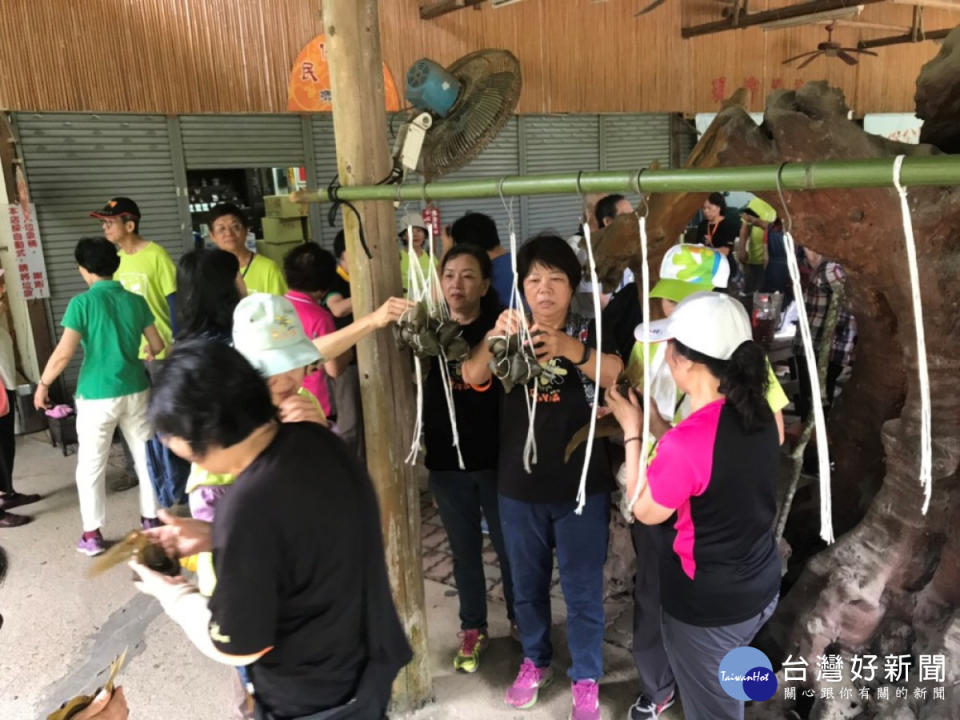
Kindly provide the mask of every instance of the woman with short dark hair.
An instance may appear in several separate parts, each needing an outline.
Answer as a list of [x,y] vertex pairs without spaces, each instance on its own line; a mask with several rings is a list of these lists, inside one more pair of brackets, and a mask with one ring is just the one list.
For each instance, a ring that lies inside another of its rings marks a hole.
[[[190,582],[164,576],[135,563],[139,589],[157,598],[166,612],[206,656],[223,664],[248,667],[259,718],[290,718],[325,712],[342,719],[384,718],[394,676],[412,657],[391,597],[385,565],[377,499],[368,476],[335,435],[315,422],[280,423],[265,379],[237,350],[209,339],[179,342],[159,373],[150,402],[150,420],[173,452],[213,473],[235,474],[236,486],[224,498],[212,523],[163,515],[168,524],[149,533],[171,557],[180,557],[211,550],[218,582],[208,602]],[[273,358],[279,348],[271,348],[263,354]],[[185,707],[172,715],[189,715]]]
[[[554,549],[559,563],[560,579],[566,603],[568,640],[573,663],[568,673],[572,682],[573,720],[597,720],[600,716],[597,684],[603,673],[603,568],[607,552],[610,497],[612,478],[603,441],[594,442],[586,483],[586,503],[581,515],[576,514],[578,488],[586,450],[580,446],[565,463],[564,450],[572,435],[589,420],[596,379],[604,389],[614,384],[623,364],[611,347],[602,348],[599,378],[595,376],[597,348],[591,322],[570,312],[571,299],[583,273],[574,252],[562,238],[547,235],[533,238],[522,247],[517,258],[519,280],[531,312],[530,331],[542,373],[530,383],[505,394],[501,412],[500,436],[499,487],[501,521],[514,584],[514,605],[524,658],[516,679],[506,695],[506,703],[518,708],[528,708],[537,702],[539,689],[551,680],[550,663],[552,659],[550,593]],[[489,381],[491,353],[483,342],[463,366],[463,378],[471,384],[481,385]],[[523,460],[528,417],[524,392],[537,399],[534,432],[537,459],[526,472]],[[515,335],[527,321],[516,309],[503,312],[488,337]]]

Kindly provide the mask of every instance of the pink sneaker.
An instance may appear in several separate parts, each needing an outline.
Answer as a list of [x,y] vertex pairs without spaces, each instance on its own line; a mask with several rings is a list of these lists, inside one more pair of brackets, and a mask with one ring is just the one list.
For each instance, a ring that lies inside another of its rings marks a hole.
[[601,715],[598,697],[598,684],[591,680],[582,680],[571,684],[572,698],[572,708],[569,720],[601,720]]
[[518,709],[530,709],[537,701],[540,688],[547,686],[553,678],[549,666],[538,669],[530,659],[525,658],[522,663],[517,676],[514,682],[507,692],[505,698],[506,703]]

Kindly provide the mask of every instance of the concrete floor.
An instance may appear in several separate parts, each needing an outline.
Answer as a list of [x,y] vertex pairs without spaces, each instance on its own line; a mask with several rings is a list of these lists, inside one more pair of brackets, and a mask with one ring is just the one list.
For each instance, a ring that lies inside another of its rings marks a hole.
[[[15,720],[43,718],[62,702],[81,692],[92,692],[104,678],[99,674],[126,647],[127,661],[120,678],[135,720],[166,720],[172,717],[194,720],[219,720],[228,716],[231,670],[205,659],[188,642],[177,627],[161,613],[157,602],[134,591],[128,570],[121,567],[92,580],[83,575],[91,561],[73,550],[81,530],[74,481],[75,456],[64,457],[48,445],[46,432],[18,438],[15,484],[19,491],[43,493],[44,500],[26,509],[36,520],[25,527],[0,531],[0,543],[8,551],[11,566],[7,581],[0,589],[0,611],[5,619],[0,634],[0,719]],[[415,720],[513,718],[540,720],[568,717],[570,694],[564,672],[570,661],[562,630],[563,602],[555,603],[556,680],[532,711],[514,711],[501,700],[520,662],[520,647],[509,638],[503,602],[491,600],[490,617],[491,643],[477,675],[462,675],[451,670],[458,629],[456,594],[449,585],[427,579],[426,594],[435,701],[408,717]],[[610,642],[606,646],[606,675],[600,688],[604,719],[625,718],[637,688],[630,652]],[[107,495],[106,539],[116,539],[138,524],[136,491]],[[668,720],[680,720],[679,708],[662,716]],[[109,476],[118,472],[114,459]]]

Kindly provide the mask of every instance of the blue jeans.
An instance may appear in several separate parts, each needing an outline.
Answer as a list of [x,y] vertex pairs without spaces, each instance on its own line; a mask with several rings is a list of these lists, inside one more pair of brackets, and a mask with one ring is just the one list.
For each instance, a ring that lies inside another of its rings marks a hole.
[[546,667],[552,661],[550,592],[554,547],[556,551],[561,585],[567,608],[567,638],[573,664],[567,674],[574,682],[586,679],[599,680],[603,674],[604,609],[603,604],[604,577],[602,572],[608,553],[610,493],[589,495],[582,515],[575,515],[576,502],[546,503],[528,503],[500,496],[501,523],[514,581],[514,607],[524,655],[540,667]]
[[458,590],[461,630],[477,629],[486,631],[487,625],[486,583],[482,553],[484,539],[481,529],[481,509],[487,520],[491,539],[499,559],[508,619],[513,620],[513,590],[509,562],[504,547],[496,489],[496,470],[470,471],[433,471],[429,472],[429,486],[437,504],[440,516],[449,539],[454,563],[454,576]]

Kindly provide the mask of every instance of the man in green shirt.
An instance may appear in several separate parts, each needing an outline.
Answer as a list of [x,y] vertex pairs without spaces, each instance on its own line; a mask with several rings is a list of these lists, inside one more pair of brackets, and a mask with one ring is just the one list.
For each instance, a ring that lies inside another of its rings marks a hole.
[[249,293],[264,293],[283,296],[289,291],[281,269],[274,261],[249,249],[246,244],[248,224],[242,210],[232,203],[222,203],[209,212],[208,223],[214,242],[218,248],[235,255],[239,261],[240,274]]
[[143,338],[150,359],[166,349],[145,299],[126,290],[114,278],[121,261],[114,247],[105,238],[86,238],[79,241],[75,250],[79,272],[90,289],[70,300],[62,321],[64,331],[39,380],[34,400],[37,410],[49,407],[48,388],[67,366],[80,345],[84,353],[75,396],[77,419],[78,451],[76,477],[84,533],[77,545],[77,551],[90,556],[102,553],[106,547],[100,531],[105,519],[105,473],[114,431],[119,426],[132,452],[139,480],[141,525],[146,529],[160,524],[156,517],[157,500],[147,472],[146,445],[152,434],[146,416],[149,382],[145,369],[137,355]]
[[[103,208],[91,212],[90,216],[100,220],[104,237],[116,246],[120,259],[120,264],[114,278],[127,290],[144,298],[155,320],[157,330],[165,346],[169,349],[174,334],[173,319],[175,315],[176,280],[176,267],[164,248],[143,238],[139,233],[141,213],[137,204],[128,197],[115,197],[107,202]],[[126,444],[122,442],[126,463],[126,474],[110,487],[115,491],[122,491],[137,485],[133,456]],[[145,361],[148,356],[145,341],[139,348],[139,357]],[[161,354],[154,359],[160,359],[165,355]],[[150,362],[146,368],[150,372]]]
[[744,268],[745,282],[745,290],[749,295],[760,289],[768,260],[767,247],[767,226],[777,218],[777,212],[773,207],[758,197],[754,197],[741,213],[741,225],[736,254],[738,260]]

